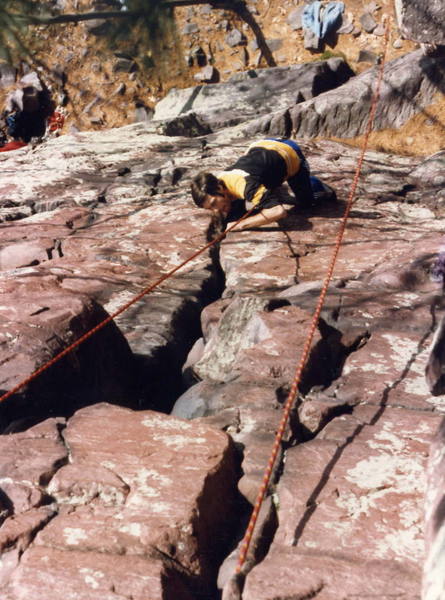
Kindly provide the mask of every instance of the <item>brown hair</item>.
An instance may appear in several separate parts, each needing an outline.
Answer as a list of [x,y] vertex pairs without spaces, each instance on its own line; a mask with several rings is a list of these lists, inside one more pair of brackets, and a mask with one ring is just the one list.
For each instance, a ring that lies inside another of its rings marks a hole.
[[202,207],[207,195],[216,195],[221,194],[220,184],[223,183],[218,178],[211,173],[207,172],[202,172],[193,178],[191,185],[191,192],[193,200],[198,207]]

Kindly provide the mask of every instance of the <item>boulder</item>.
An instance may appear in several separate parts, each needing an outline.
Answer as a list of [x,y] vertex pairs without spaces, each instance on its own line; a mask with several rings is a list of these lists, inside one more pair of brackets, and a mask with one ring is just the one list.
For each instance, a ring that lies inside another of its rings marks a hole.
[[287,18],[287,22],[293,31],[294,30],[298,30],[302,29],[302,15],[304,7],[297,7],[290,12]]
[[225,40],[226,44],[231,47],[234,47],[242,44],[245,43],[245,37],[237,28],[233,29],[226,35]]
[[364,30],[368,33],[372,33],[375,29],[377,26],[377,24],[373,17],[369,12],[366,12],[361,15],[359,19],[362,26]]
[[287,108],[303,98],[306,100],[338,86],[348,80],[352,72],[345,62],[338,57],[324,61],[318,61],[302,65],[251,70],[227,82],[182,90],[172,90],[155,107],[154,120],[169,119],[190,111],[195,112],[201,120],[215,130],[229,124],[239,123],[248,119],[269,114],[272,99],[275,110]]
[[445,45],[445,35],[443,25],[443,14],[445,7],[444,0],[420,0],[415,3],[404,0],[395,0],[395,6],[398,25],[403,36],[411,40],[432,44]]
[[[0,531],[0,540],[12,561],[13,551],[20,551],[20,562],[8,570],[2,560],[2,590],[9,592],[8,598],[19,599],[26,595],[46,600],[58,598],[63,588],[66,595],[81,598],[125,597],[130,589],[133,598],[141,600],[148,597],[190,600],[197,594],[208,592],[216,575],[215,567],[227,547],[227,529],[233,518],[233,503],[235,499],[236,466],[233,445],[228,435],[202,424],[186,422],[150,411],[135,412],[104,403],[77,412],[68,422],[62,438],[54,420],[30,429],[26,434],[13,434],[2,439],[3,464],[1,478],[9,482],[6,492],[11,499],[18,495],[23,480],[52,500],[54,504],[37,509],[15,506],[15,514],[6,519]],[[200,587],[194,587],[199,575]]]
[[[2,307],[0,313],[0,338],[2,342],[0,381],[1,394],[7,393],[88,331],[92,329],[108,316],[102,307],[87,297],[61,289],[54,278],[41,279],[37,273],[30,273],[22,280],[1,282]],[[65,358],[33,382],[28,384],[0,405],[0,427],[2,431],[13,421],[20,417],[37,418],[49,413],[66,415],[75,407],[92,401],[100,396],[114,402],[129,403],[133,387],[134,360],[127,343],[115,324],[111,323],[69,358]]]
[[[364,132],[368,121],[371,98],[377,72],[375,67],[349,80],[341,86],[320,94],[295,106],[288,105],[287,111],[290,123],[287,135],[292,131],[298,137],[332,136],[353,137]],[[426,57],[420,50],[406,55],[386,63],[377,113],[374,123],[374,129],[395,128],[402,126],[409,119],[431,103],[438,90],[443,90],[443,73],[445,57]],[[246,129],[250,135],[264,133],[275,135],[282,130],[281,121],[277,129],[275,122],[280,109],[276,113],[247,125]]]

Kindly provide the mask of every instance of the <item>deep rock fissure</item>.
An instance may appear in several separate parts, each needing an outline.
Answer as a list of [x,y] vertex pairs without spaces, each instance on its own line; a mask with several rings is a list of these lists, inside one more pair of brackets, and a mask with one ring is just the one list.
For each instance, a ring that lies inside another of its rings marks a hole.
[[[363,346],[369,338],[369,332],[358,334],[346,347],[342,342],[343,333],[332,325],[328,324],[324,319],[320,319],[319,328],[322,337],[313,349],[305,370],[300,387],[304,402],[305,395],[309,395],[311,390],[315,388],[327,388],[336,378],[340,377],[346,358],[352,353]],[[337,417],[352,412],[353,407],[346,402],[341,404],[335,404],[325,416],[317,430],[311,431],[306,428],[298,416],[298,405],[292,412],[290,419],[290,438],[282,441],[282,453],[276,466],[271,484],[273,490],[277,486],[284,469],[287,449],[298,444],[304,443],[312,439],[330,422]],[[269,512],[263,520],[255,545],[254,556],[249,560],[248,571],[263,560],[267,555],[278,527],[277,510],[272,502]],[[251,512],[251,506],[247,503],[239,514],[239,524],[233,531],[231,547],[236,547],[244,535]],[[286,299],[275,298],[270,301],[267,310],[272,311],[290,304]],[[241,445],[237,444],[240,454],[240,462],[244,460],[244,450]],[[282,402],[288,390],[282,389],[276,400],[280,402],[279,396],[283,396]],[[329,363],[329,370],[325,367]]]

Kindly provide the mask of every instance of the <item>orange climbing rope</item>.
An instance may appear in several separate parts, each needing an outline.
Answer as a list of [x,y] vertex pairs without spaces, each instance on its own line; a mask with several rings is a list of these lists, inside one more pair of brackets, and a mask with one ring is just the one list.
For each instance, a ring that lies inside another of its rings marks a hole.
[[145,288],[115,312],[83,335],[35,371],[30,375],[0,397],[0,404],[19,391],[60,360],[66,356],[125,311],[130,307],[152,291],[178,271],[188,263],[224,238],[226,234],[236,227],[236,225],[248,217],[257,207],[252,207],[248,212],[235,222],[222,233],[195,252],[181,263],[162,276],[152,284]]
[[283,409],[283,414],[275,438],[272,450],[245,534],[242,541],[235,573],[240,574],[246,559],[253,533],[264,498],[269,485],[273,469],[299,386],[302,373],[308,359],[311,345],[334,269],[346,227],[362,167],[363,162],[374,120],[382,81],[389,35],[390,19],[386,19],[384,50],[380,65],[375,91],[371,103],[370,112],[362,148],[343,217],[340,225],[331,259],[327,273],[308,332],[301,358],[296,369],[293,381]]

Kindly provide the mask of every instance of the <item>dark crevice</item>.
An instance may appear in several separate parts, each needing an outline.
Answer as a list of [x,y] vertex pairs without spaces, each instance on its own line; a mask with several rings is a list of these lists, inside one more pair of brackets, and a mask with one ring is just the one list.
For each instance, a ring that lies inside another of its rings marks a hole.
[[55,256],[59,257],[63,257],[64,256],[62,250],[62,240],[60,239],[57,239],[53,240],[53,247],[46,248],[47,260],[51,260],[56,257]]
[[49,470],[41,474],[39,478],[39,485],[43,488],[47,487],[57,471],[62,467],[69,463],[68,455],[59,460],[54,462]]
[[219,263],[218,249],[213,248],[211,253],[212,261],[212,275],[205,283],[198,297],[198,301],[192,300],[184,302],[180,310],[173,315],[170,328],[172,333],[165,345],[158,347],[149,357],[142,354],[135,355],[136,362],[134,399],[136,408],[141,409],[149,408],[161,412],[170,413],[176,400],[186,389],[186,382],[183,376],[182,369],[188,354],[193,345],[202,335],[200,323],[200,316],[203,308],[220,297],[224,286],[224,278]]
[[71,448],[66,438],[65,433],[67,424],[65,421],[64,423],[60,422],[57,424],[57,428],[59,432],[60,438],[67,452],[67,458],[65,464],[69,464],[71,460],[72,453]]
[[58,239],[53,243],[55,244],[54,248],[56,251],[59,258],[63,257],[64,255],[62,251],[62,240]]
[[28,316],[35,316],[42,313],[47,311],[50,310],[49,307],[41,307],[41,308],[29,314],[31,315]]
[[298,440],[300,444],[311,440],[318,436],[321,431],[331,422],[336,418],[345,415],[352,414],[354,407],[349,404],[345,403],[343,404],[339,404],[333,405],[332,409],[326,412],[321,419],[318,426],[314,431],[305,426],[300,420],[296,418],[298,422],[297,426],[293,429],[295,432],[294,440]]
[[299,389],[303,395],[307,395],[311,389],[317,388],[322,389],[329,387],[333,381],[340,377],[346,360],[350,354],[362,346],[370,337],[370,333],[366,331],[357,334],[355,338],[345,344],[343,340],[344,334],[338,329],[329,324],[322,318],[319,319],[318,327],[321,338],[312,348],[308,361],[304,370]]
[[6,519],[14,513],[14,506],[11,500],[4,491],[0,487],[0,527]]

